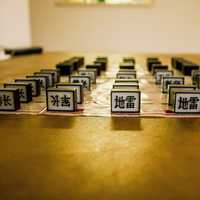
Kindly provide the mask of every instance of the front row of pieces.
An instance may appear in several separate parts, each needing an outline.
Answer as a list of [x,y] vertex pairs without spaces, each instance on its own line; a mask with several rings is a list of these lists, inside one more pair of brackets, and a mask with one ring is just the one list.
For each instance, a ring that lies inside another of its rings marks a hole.
[[[45,91],[46,89],[47,95],[47,110],[61,110],[57,107],[64,107],[63,111],[64,110],[71,111],[75,110],[76,106],[75,106],[71,110],[71,106],[67,106],[65,95],[63,99],[59,99],[63,94],[64,89],[67,95],[68,93],[70,97],[73,93],[75,104],[79,104],[83,103],[83,90],[90,90],[91,83],[96,83],[97,69],[81,69],[78,71],[78,75],[71,75],[69,79],[69,83],[59,83],[60,77],[60,71],[56,69],[43,69],[39,72],[36,72],[32,75],[25,77],[27,78],[17,79],[11,83],[4,84],[4,88],[0,89],[0,111],[15,111],[21,108],[20,107],[21,103],[27,103],[32,101],[32,97],[36,97],[40,95],[41,90]],[[52,101],[53,106],[50,106]],[[55,97],[52,96],[55,95]]]
[[[13,82],[15,83],[10,83],[4,84],[4,88],[0,89],[0,110],[3,111],[14,111],[20,109],[21,102],[22,103],[27,103],[31,101],[32,101],[32,97],[36,97],[40,95],[41,94],[41,90],[45,90],[49,87],[53,87],[54,85],[60,81],[60,72],[58,68],[57,70],[51,69],[43,69],[39,72],[37,72],[32,75],[28,76],[26,76],[26,78],[17,79]],[[70,59],[70,61],[74,68],[82,66],[84,63],[84,58],[82,57],[74,57]]]
[[185,77],[175,76],[174,75],[173,70],[168,70],[168,66],[164,65],[162,65],[161,60],[160,62],[158,58],[148,58],[147,61],[147,65],[155,79],[155,82],[157,85],[161,85],[162,91],[162,93],[167,94],[168,98],[168,105],[172,107],[174,112],[176,113],[189,114],[199,114],[200,112],[200,92],[199,88],[200,82],[200,70],[192,70],[192,85],[186,85],[185,82]]
[[48,86],[51,87],[55,84],[59,82],[60,76],[58,71],[54,69],[43,69],[39,72],[36,72],[32,75],[27,76],[24,78],[15,79],[13,82],[4,84],[4,88],[0,88],[0,110],[3,111],[15,111],[21,108],[21,103],[28,103],[32,101],[33,97],[37,97],[41,95],[41,90],[45,90]]
[[140,93],[139,86],[139,81],[138,81],[134,63],[123,63],[121,64],[120,64],[118,73],[116,74],[116,78],[111,91],[111,112],[114,113],[140,113],[141,91]]

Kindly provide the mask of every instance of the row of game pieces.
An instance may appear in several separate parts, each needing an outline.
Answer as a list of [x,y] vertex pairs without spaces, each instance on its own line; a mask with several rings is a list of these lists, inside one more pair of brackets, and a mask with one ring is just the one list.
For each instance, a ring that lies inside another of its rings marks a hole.
[[60,75],[58,70],[54,69],[41,69],[41,71],[33,73],[32,75],[27,75],[26,77],[22,78],[15,79],[14,81],[8,83],[4,83],[3,88],[0,88],[0,110],[3,111],[15,111],[21,108],[21,104],[24,103],[28,103],[32,101],[34,97],[36,97],[40,96],[42,91],[45,91],[48,87],[52,87],[59,82],[60,78]]
[[57,111],[70,112],[74,112],[78,110],[78,105],[83,103],[84,101],[84,96],[86,91],[91,91],[91,86],[92,84],[96,84],[96,81],[97,77],[101,75],[102,71],[106,71],[108,63],[108,58],[106,57],[97,57],[93,63],[94,64],[87,65],[83,68],[80,69],[76,68],[76,74],[72,73],[69,74],[69,78],[68,82],[62,83],[57,84],[56,87],[47,89],[46,98],[47,111]]
[[57,65],[56,63],[56,68],[60,71],[60,75],[63,76],[71,75],[73,72],[77,70],[84,65],[85,61],[84,57],[73,57],[69,59],[68,59],[58,63]]
[[139,89],[139,81],[137,78],[137,73],[135,67],[135,59],[133,58],[123,58],[123,62],[119,64],[119,70],[116,75],[115,81],[113,85],[113,87],[111,91],[111,112],[114,113],[140,113],[140,99],[141,93]]
[[171,62],[171,66],[175,69],[176,69],[182,72],[184,74],[182,75],[187,75],[191,76],[193,70],[199,70],[199,66],[196,64],[190,61],[180,57],[172,57]]
[[[65,83],[60,83],[60,76],[63,71],[61,70],[67,71],[67,69],[55,67],[58,69],[43,69],[39,72],[35,72],[33,75],[29,75],[21,79],[17,79],[13,82],[4,84],[4,88],[0,89],[0,111],[15,111],[21,108],[21,103],[28,103],[32,101],[32,97],[36,97],[41,94],[41,90],[46,91],[46,101],[48,110],[61,110],[56,108],[63,105],[65,102],[60,104],[61,100],[58,98],[62,95],[63,91],[68,92],[71,96],[73,89],[73,103],[74,107],[73,110],[70,108],[65,110],[70,111],[74,111],[78,104],[83,104],[83,90],[90,90],[91,84],[96,84],[96,77],[100,74],[102,70],[106,69],[107,65],[107,58],[97,58],[95,62],[103,63],[98,66],[94,66],[90,68],[82,69],[78,69],[83,66],[84,62],[84,57],[74,57],[68,60],[73,68],[71,71],[73,72],[78,70],[78,75],[70,75],[69,82]],[[55,109],[51,109],[49,105],[49,100],[54,97],[51,95],[54,94],[57,93],[52,101],[54,102]],[[56,97],[57,102],[54,101]],[[63,62],[67,64],[67,61]],[[67,105],[64,106],[67,107]]]
[[[56,84],[56,87],[47,89],[46,94],[46,99],[47,111],[57,111],[70,112],[74,112],[78,110],[78,105],[83,104],[84,100],[84,96],[86,91],[91,91],[91,86],[92,84],[96,84],[96,81],[97,77],[101,75],[102,71],[106,71],[108,63],[108,58],[106,57],[97,57],[93,63],[94,64],[87,65],[83,68],[79,69],[79,67],[75,68],[72,72],[63,74],[64,76],[69,75],[69,79],[68,82],[60,83]],[[65,70],[66,65],[59,68],[59,70],[67,72],[66,68]],[[73,74],[75,70],[76,74]],[[58,68],[58,64],[56,67]]]
[[[187,113],[185,114],[190,113],[194,114],[196,113],[200,113],[200,93],[197,86],[193,84],[194,85],[189,85],[185,84],[185,77],[183,76],[174,76],[174,71],[172,70],[168,70],[168,66],[167,65],[163,65],[161,61],[157,58],[147,58],[147,67],[152,75],[153,75],[155,79],[155,83],[158,85],[161,85],[162,91],[162,93],[167,94],[168,98],[168,106],[172,107],[174,112],[177,113],[183,113],[181,114]],[[195,77],[192,79],[196,80]],[[200,76],[200,71],[199,74]]]
[[172,68],[173,68],[182,72],[184,75],[191,76],[192,82],[192,84],[196,86],[199,90],[200,86],[200,72],[199,65],[196,64],[183,58],[177,57],[173,57],[171,58],[171,62]]

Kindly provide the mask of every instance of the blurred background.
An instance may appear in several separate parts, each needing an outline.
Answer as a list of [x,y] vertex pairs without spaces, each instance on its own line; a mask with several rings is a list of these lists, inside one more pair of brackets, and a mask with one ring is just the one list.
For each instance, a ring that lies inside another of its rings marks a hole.
[[7,47],[14,47],[35,46],[39,45],[44,47],[45,51],[67,51],[117,53],[198,53],[200,50],[199,40],[200,30],[199,22],[200,16],[199,8],[200,4],[200,0],[153,0],[151,4],[129,5],[115,5],[95,4],[91,5],[75,4],[69,4],[59,5],[55,3],[59,0],[0,0],[0,48]]

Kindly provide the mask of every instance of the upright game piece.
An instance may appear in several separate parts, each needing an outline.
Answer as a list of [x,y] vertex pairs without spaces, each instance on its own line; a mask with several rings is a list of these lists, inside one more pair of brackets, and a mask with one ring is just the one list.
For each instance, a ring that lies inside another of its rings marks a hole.
[[40,80],[33,79],[29,79],[23,78],[25,79],[15,79],[15,82],[20,83],[29,83],[31,84],[32,96],[35,97],[39,96],[41,92],[40,84]]
[[155,70],[155,74],[154,75],[155,79],[155,83],[159,85],[161,84],[161,81],[163,77],[172,77],[174,74],[172,70]]
[[96,63],[94,64],[86,65],[86,69],[96,69],[97,71],[97,75],[100,76],[101,74],[101,69],[102,71],[101,67],[101,64],[100,63]]
[[172,85],[174,84],[170,85],[172,84],[168,85],[168,104],[169,106],[173,105],[174,99],[175,101],[174,96],[175,92],[180,91],[194,91],[196,90],[196,86],[188,85]]
[[25,77],[28,79],[39,80],[40,82],[40,86],[42,90],[46,90],[48,87],[48,77],[43,75],[44,76],[34,75],[30,75]]
[[54,85],[54,73],[52,72],[35,72],[34,75],[39,76],[46,76],[48,80],[48,87],[53,87]]
[[136,73],[132,72],[134,73],[130,72],[118,72],[116,76],[117,79],[136,79],[137,78]]
[[155,75],[156,71],[159,70],[168,70],[168,66],[166,65],[157,64],[153,64],[152,67],[152,75]]
[[54,73],[54,83],[56,83],[60,82],[60,73],[58,69],[42,69],[39,71],[44,72],[49,72]]
[[82,104],[84,100],[83,89],[83,84],[81,83],[57,83],[56,86],[57,88],[70,89],[76,89],[77,95],[77,102],[78,104]]
[[95,84],[96,83],[97,71],[96,69],[80,69],[78,72],[79,75],[88,76],[90,76],[91,80],[91,82]]
[[182,91],[178,92],[179,91],[175,92],[174,110],[175,113],[186,114],[200,114],[200,92],[198,91]]
[[15,111],[19,109],[20,109],[20,102],[19,89],[13,88],[0,88],[0,111]]
[[119,68],[122,69],[135,69],[135,65],[131,62],[129,63],[120,63],[120,64]]
[[114,113],[139,113],[140,111],[140,92],[139,90],[129,89],[112,89],[111,94],[111,112]]
[[28,102],[32,101],[32,88],[30,83],[18,83],[14,82],[16,83],[6,83],[4,84],[4,88],[15,88],[19,90],[20,102],[24,103],[28,103]]
[[113,89],[139,89],[139,84],[137,83],[128,83],[124,82],[126,83],[117,83],[113,84]]
[[172,76],[168,77],[163,77],[162,80],[162,91],[163,93],[167,93],[168,85],[173,84],[175,84],[184,85],[184,81],[185,81],[184,77],[179,77]]
[[50,88],[46,90],[46,95],[47,111],[56,111],[71,112],[75,112],[77,108],[77,106],[76,89],[72,89],[54,88]]
[[115,83],[135,83],[139,84],[139,80],[137,79],[115,79]]
[[193,85],[196,85],[197,81],[197,75],[200,75],[200,70],[192,70],[192,75],[191,73],[192,77],[192,81]]
[[69,79],[71,83],[82,83],[83,85],[83,89],[87,91],[90,91],[91,87],[91,81],[90,76],[80,75],[71,75]]

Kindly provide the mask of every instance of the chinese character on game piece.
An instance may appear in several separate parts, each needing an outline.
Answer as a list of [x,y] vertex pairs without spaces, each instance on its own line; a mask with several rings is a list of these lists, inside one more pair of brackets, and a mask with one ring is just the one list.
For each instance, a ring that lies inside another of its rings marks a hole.
[[0,106],[11,106],[11,100],[10,96],[5,95],[1,95],[3,96],[0,96]]

